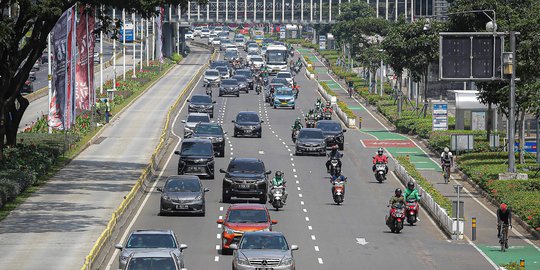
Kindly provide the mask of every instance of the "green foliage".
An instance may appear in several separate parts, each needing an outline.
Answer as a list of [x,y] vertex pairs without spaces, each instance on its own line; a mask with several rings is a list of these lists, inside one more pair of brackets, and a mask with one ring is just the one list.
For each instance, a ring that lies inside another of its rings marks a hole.
[[347,105],[345,102],[339,101],[338,100],[337,104],[340,109],[346,114],[348,118],[357,119],[357,117]]
[[337,95],[334,91],[330,89],[326,82],[321,82],[319,83],[328,94],[332,96],[337,96]]
[[507,270],[525,270],[525,268],[520,266],[519,263],[520,262],[509,262],[511,263],[500,265],[503,267]]
[[434,188],[432,184],[421,175],[413,164],[404,156],[397,156],[396,158],[399,163],[404,167],[411,177],[415,179],[418,185],[422,187],[427,193],[429,193],[436,203],[446,210],[448,215],[452,217],[452,206],[450,200],[439,192],[436,188]]
[[171,60],[176,63],[179,64],[180,64],[181,60],[183,59],[182,55],[181,55],[178,53],[173,53],[171,57]]

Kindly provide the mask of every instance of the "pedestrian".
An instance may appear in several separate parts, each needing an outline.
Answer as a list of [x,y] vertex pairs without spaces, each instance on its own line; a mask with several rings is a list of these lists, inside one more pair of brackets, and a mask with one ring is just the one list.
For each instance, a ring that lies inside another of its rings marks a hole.
[[98,98],[95,105],[97,120],[98,125],[101,121],[102,117],[102,104],[101,99]]
[[105,107],[105,122],[108,123],[109,123],[109,119],[111,115],[110,112],[110,104],[108,98],[106,98],[104,99]]

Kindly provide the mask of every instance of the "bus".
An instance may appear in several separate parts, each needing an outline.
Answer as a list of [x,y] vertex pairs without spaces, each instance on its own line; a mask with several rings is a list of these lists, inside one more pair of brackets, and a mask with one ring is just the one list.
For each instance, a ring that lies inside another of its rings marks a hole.
[[283,45],[268,45],[266,52],[266,66],[268,67],[270,74],[274,74],[281,71],[285,71],[287,70],[288,48]]
[[119,41],[122,42],[123,42],[123,38],[124,32],[125,29],[125,41],[128,42],[133,42],[134,40],[134,27],[133,23],[127,22],[126,22],[120,30],[120,34]]

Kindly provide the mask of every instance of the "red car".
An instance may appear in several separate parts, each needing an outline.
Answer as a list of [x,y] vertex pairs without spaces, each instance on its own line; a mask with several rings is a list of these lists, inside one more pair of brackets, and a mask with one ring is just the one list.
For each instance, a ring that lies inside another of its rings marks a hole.
[[233,204],[228,209],[224,220],[222,219],[218,220],[217,223],[222,225],[223,230],[221,236],[222,242],[221,246],[222,254],[229,252],[230,244],[237,244],[245,232],[264,231],[272,231],[272,225],[278,224],[276,220],[271,220],[268,210],[264,204]]

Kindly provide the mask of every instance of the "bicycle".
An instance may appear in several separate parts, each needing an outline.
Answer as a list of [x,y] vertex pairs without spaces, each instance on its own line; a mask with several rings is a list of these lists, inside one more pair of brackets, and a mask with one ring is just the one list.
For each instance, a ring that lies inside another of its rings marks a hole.
[[505,252],[508,247],[508,230],[509,224],[504,223],[502,226],[501,233],[500,237],[499,242],[501,246],[501,252]]
[[443,176],[445,184],[448,184],[450,176],[450,165],[443,165]]

